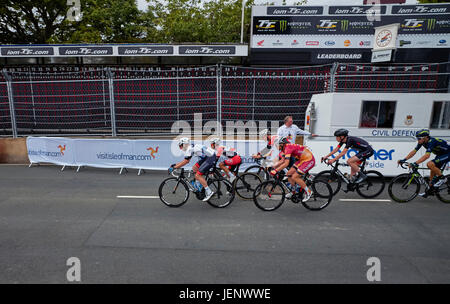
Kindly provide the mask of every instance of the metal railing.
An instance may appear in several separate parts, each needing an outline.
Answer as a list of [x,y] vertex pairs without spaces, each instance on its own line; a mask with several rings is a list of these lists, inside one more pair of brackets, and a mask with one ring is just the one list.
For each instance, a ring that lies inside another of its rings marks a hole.
[[181,120],[193,126],[196,113],[202,113],[202,122],[215,121],[223,125],[230,121],[282,121],[286,115],[292,115],[297,125],[303,125],[306,109],[313,94],[328,92],[449,92],[450,63],[414,65],[377,66],[334,63],[330,65],[284,68],[260,68],[217,65],[193,68],[141,68],[122,67],[86,68],[76,72],[26,71],[12,71],[4,69],[0,77],[0,134],[13,137],[31,135],[172,135],[171,130],[174,123]]

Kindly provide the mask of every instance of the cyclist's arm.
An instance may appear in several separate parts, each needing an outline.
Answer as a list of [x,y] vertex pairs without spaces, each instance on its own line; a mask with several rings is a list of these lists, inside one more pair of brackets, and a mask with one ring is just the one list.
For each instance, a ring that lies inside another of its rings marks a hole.
[[431,152],[428,152],[428,151],[414,163],[419,164],[425,161],[429,158],[430,158]]
[[332,158],[332,162],[338,161],[339,159],[347,153],[348,149],[349,148],[344,148],[341,153],[339,153],[333,160]]
[[189,158],[185,158],[184,160],[178,163],[174,166],[174,169],[177,169],[182,167],[189,163],[190,159],[191,158],[187,159]]
[[410,152],[409,153],[404,159],[405,161],[411,159],[416,154],[417,150],[413,149],[415,150],[413,150]]
[[322,158],[327,158],[339,151],[340,146],[338,146],[340,145],[336,146],[336,148],[332,150],[329,154]]
[[283,170],[283,169],[288,167],[289,166],[290,158],[286,157],[284,160],[280,160],[274,168],[278,172]]

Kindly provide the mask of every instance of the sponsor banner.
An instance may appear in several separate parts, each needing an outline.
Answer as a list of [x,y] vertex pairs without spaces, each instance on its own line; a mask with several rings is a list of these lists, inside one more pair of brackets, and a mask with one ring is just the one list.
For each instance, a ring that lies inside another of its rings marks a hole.
[[74,45],[42,46],[0,46],[0,56],[5,57],[38,57],[53,56],[57,57],[74,56],[80,57],[89,56],[175,56],[179,55],[186,56],[248,56],[248,45],[201,45],[189,46],[167,45]]
[[367,35],[335,36],[329,35],[328,36],[300,35],[273,36],[258,35],[253,37],[252,44],[253,48],[306,48],[308,49],[313,48],[328,49],[343,48],[358,48],[372,49],[372,38]]
[[373,51],[372,55],[371,62],[387,62],[391,60],[392,54],[392,49],[388,49],[390,50],[385,50]]
[[421,15],[399,16],[386,15],[378,20],[370,20],[366,17],[349,15],[350,16],[285,16],[263,17],[259,16],[253,17],[253,22],[252,35],[331,35],[359,35],[363,34],[368,35],[373,35],[376,27],[383,26],[396,23],[400,23],[399,34],[445,34],[449,33],[450,25],[450,15],[445,15],[425,16]]
[[391,49],[395,49],[398,32],[399,24],[397,23],[398,24],[393,24],[387,25],[380,27],[376,27],[375,30],[374,40],[373,41],[374,45],[373,49],[376,51],[386,50]]
[[[251,47],[255,49],[277,49],[281,48],[298,49],[309,49],[313,48],[320,49],[333,49],[337,48],[352,49],[370,49],[374,48],[374,35],[322,35],[318,36],[310,35],[286,35],[282,36],[262,35],[255,35],[252,39]],[[409,48],[450,48],[450,33],[441,35],[399,35],[395,43],[395,47],[404,49]],[[379,37],[379,41],[383,41],[383,37]]]
[[329,7],[328,11],[329,15],[366,15],[370,16],[377,15],[385,15],[388,8],[384,5],[372,6],[374,5],[366,5],[364,6],[329,6]]
[[[184,154],[177,146],[177,141],[167,140],[134,140],[112,139],[82,139],[60,138],[38,137],[27,137],[27,147],[29,159],[31,163],[51,163],[59,165],[74,166],[88,166],[102,168],[125,168],[144,169],[167,170],[171,164],[180,162],[184,158]],[[265,148],[265,143],[261,141],[224,141],[224,145],[230,147],[234,147],[241,156],[243,162],[240,168],[243,170],[249,166],[255,164],[250,156]],[[195,156],[187,166],[189,169],[198,161]]]
[[154,55],[158,56],[165,55],[169,55],[174,54],[174,47],[172,46],[148,46],[142,45],[144,46],[119,46],[118,49],[118,54],[124,56],[150,55]]
[[426,14],[431,15],[446,14],[450,14],[450,4],[446,3],[447,4],[440,4],[396,5],[387,4],[379,5],[352,5],[308,6],[263,6],[259,5],[251,7],[253,16],[288,16],[297,15],[306,16],[310,15],[335,16],[364,15],[368,16],[381,15],[421,15]]
[[59,165],[75,165],[75,161],[74,157],[75,153],[75,147],[73,143],[72,139],[64,138],[47,138],[43,140],[37,137],[28,137],[26,141],[27,148],[28,152],[28,156],[31,163],[51,163]]
[[401,15],[422,14],[449,14],[450,12],[450,5],[448,4],[438,4],[436,5],[393,5],[392,7],[391,14],[396,15]]
[[[385,176],[395,176],[402,173],[406,173],[408,172],[397,165],[397,160],[402,159],[415,147],[416,143],[414,142],[372,142],[371,144],[375,151],[374,155],[367,160],[366,165],[366,170],[377,170]],[[320,163],[320,157],[324,156],[330,152],[336,147],[337,143],[336,141],[321,141],[308,139],[306,142],[306,146],[311,149],[316,159],[316,166],[309,172],[314,173],[318,173],[324,170],[330,170],[330,167],[323,163]],[[350,149],[347,154],[341,158],[340,162],[346,162],[351,157],[357,154],[357,151]],[[424,149],[420,149],[410,161],[415,161],[424,155]],[[343,172],[349,172],[349,168],[341,167]],[[429,169],[428,172],[424,175],[429,175]],[[335,154],[336,156],[341,150]],[[426,165],[420,165],[423,167]]]
[[267,15],[300,15],[322,15],[325,9],[321,6],[309,6],[305,7],[293,6],[270,6],[268,7],[267,8]]
[[194,55],[198,56],[207,55],[217,55],[224,56],[235,55],[236,53],[236,47],[234,46],[179,46],[179,55]]
[[114,54],[113,51],[113,47],[111,46],[89,46],[75,47],[71,47],[61,46],[63,47],[58,47],[58,51],[59,55],[66,56],[109,56]]
[[47,56],[51,56],[55,55],[55,51],[54,47],[1,47],[0,52],[1,56],[10,57],[28,57],[26,56],[34,57]]

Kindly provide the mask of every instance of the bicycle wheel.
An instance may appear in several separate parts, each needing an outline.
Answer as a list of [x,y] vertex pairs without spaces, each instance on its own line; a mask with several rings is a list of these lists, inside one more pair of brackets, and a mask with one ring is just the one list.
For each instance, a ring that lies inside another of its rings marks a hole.
[[253,200],[256,206],[260,209],[266,211],[271,211],[275,210],[280,207],[283,203],[285,199],[285,191],[283,187],[280,182],[271,180],[272,181],[266,181],[258,185],[255,190],[253,194]]
[[391,180],[388,187],[388,191],[389,195],[393,200],[397,202],[402,203],[408,202],[414,199],[418,194],[420,190],[420,184],[414,176],[408,173],[404,173],[399,175]]
[[445,177],[447,178],[447,182],[441,185],[436,193],[437,198],[444,203],[450,203],[450,175],[446,175]]
[[314,178],[314,180],[321,180],[327,183],[331,186],[332,190],[333,196],[337,194],[339,191],[341,187],[341,183],[342,183],[341,179],[335,172],[334,174],[332,170],[326,170],[328,171],[323,171],[317,174]]
[[258,175],[261,179],[262,180],[267,180],[269,179],[269,175],[267,171],[262,167],[258,165],[253,165],[244,170],[244,173],[254,173]]
[[305,202],[301,202],[304,207],[310,210],[315,211],[321,210],[325,208],[329,205],[332,200],[333,196],[333,192],[331,186],[327,182],[320,180],[315,180],[312,184],[311,189],[313,193],[310,199]]
[[183,180],[179,180],[175,177],[171,177],[164,180],[159,187],[158,193],[161,201],[165,204],[170,207],[180,207],[188,201],[189,197],[189,191],[188,187]]
[[246,200],[252,199],[254,190],[262,181],[261,177],[254,173],[245,173],[235,178],[234,185],[236,194],[240,197]]
[[222,208],[226,207],[231,204],[234,199],[235,194],[233,185],[228,181],[224,179],[211,179],[207,182],[209,187],[215,194],[206,202],[214,207],[218,208]]
[[372,170],[363,173],[367,176],[367,179],[357,185],[356,192],[360,195],[365,198],[373,198],[381,194],[385,187],[385,181],[384,177],[381,173],[377,171]]

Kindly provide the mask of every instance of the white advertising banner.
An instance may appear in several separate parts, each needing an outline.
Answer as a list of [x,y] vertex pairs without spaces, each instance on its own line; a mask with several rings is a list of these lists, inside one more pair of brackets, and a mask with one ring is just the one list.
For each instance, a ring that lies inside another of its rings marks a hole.
[[[31,163],[40,163],[44,162],[68,166],[87,166],[103,168],[126,168],[145,169],[166,170],[171,164],[179,162],[184,158],[184,154],[177,146],[177,142],[172,140],[137,140],[115,139],[81,139],[38,137],[28,137],[27,142],[28,156]],[[255,164],[250,156],[263,149],[265,143],[260,141],[224,141],[223,145],[235,148],[242,158],[241,170],[251,165]],[[187,166],[189,169],[197,161],[194,157]]]
[[46,140],[36,137],[28,137],[26,142],[27,144],[28,156],[31,163],[38,163],[45,162],[52,163],[60,165],[75,165],[74,147],[72,139],[64,138],[46,138]]

